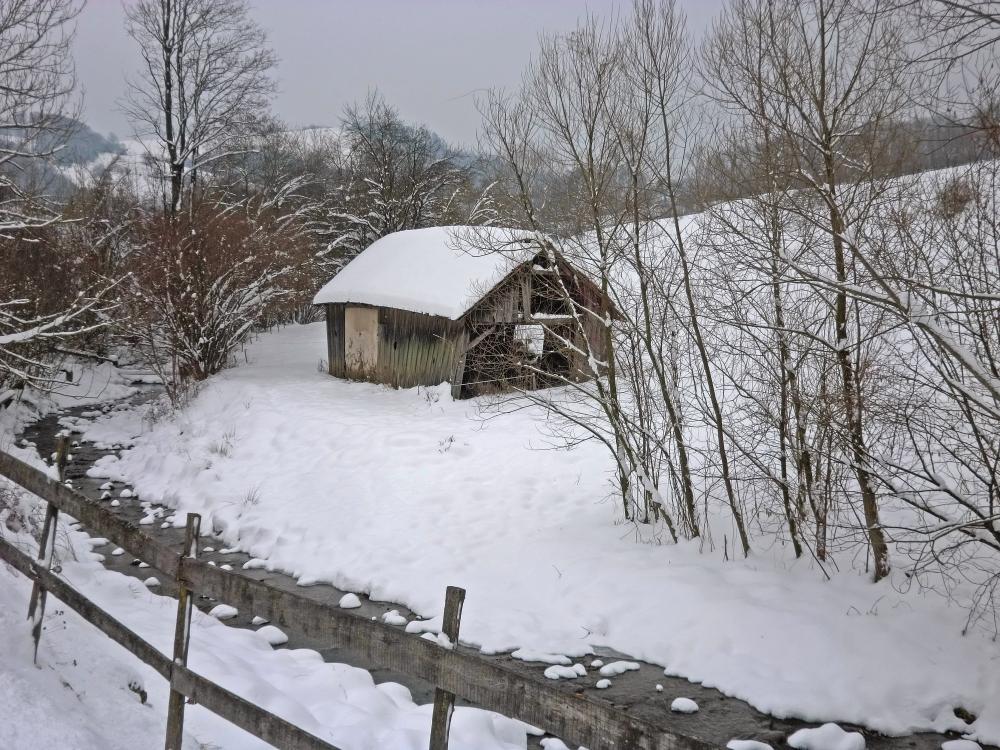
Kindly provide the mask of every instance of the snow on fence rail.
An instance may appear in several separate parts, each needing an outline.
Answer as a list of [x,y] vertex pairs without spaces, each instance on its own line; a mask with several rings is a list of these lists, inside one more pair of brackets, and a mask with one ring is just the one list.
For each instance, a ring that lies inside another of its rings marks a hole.
[[[427,682],[437,687],[430,748],[447,748],[447,731],[455,695],[484,708],[537,726],[570,743],[596,750],[707,750],[715,746],[698,738],[682,735],[655,721],[629,715],[605,701],[566,692],[546,682],[484,658],[417,637],[326,603],[318,602],[214,566],[176,551],[148,536],[137,525],[118,517],[87,497],[0,450],[0,474],[48,502],[53,525],[60,511],[178,581],[184,590],[216,599],[362,656],[374,664]],[[184,658],[169,659],[49,571],[44,528],[40,556],[36,562],[0,538],[0,557],[37,582],[43,593],[47,590],[169,680],[172,689],[281,749],[336,748],[186,669]],[[460,589],[449,589],[445,634],[455,643],[461,607]],[[178,615],[178,634],[185,624],[183,600]],[[175,644],[175,657],[187,656],[183,643]],[[193,519],[189,518],[189,538],[196,538]]]

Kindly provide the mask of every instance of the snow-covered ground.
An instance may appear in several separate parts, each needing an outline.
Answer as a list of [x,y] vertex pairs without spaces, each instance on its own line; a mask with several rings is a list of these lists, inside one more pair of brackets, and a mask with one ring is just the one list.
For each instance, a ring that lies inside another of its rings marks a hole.
[[[812,565],[779,546],[745,560],[725,561],[719,551],[703,554],[694,544],[668,545],[637,543],[632,527],[613,524],[605,454],[594,444],[581,444],[571,450],[548,450],[542,412],[528,409],[484,420],[475,402],[452,402],[445,388],[397,391],[330,378],[316,366],[325,355],[324,326],[316,323],[265,336],[249,350],[250,363],[214,377],[177,417],[150,425],[138,411],[111,413],[83,427],[90,440],[135,445],[120,458],[104,458],[95,473],[134,484],[142,498],[186,511],[197,511],[224,536],[225,543],[260,558],[253,563],[289,572],[304,585],[322,582],[406,605],[432,619],[440,614],[447,584],[468,589],[462,638],[490,652],[518,648],[553,655],[580,656],[600,645],[666,666],[665,671],[713,686],[777,716],[860,723],[887,733],[963,729],[982,741],[1000,743],[1000,645],[979,632],[961,636],[966,614],[932,595],[898,592],[891,579],[873,585],[846,566],[828,582]],[[980,718],[969,727],[952,713],[960,706]]]
[[[166,680],[57,601],[50,598],[37,668],[32,661],[33,647],[25,615],[31,584],[0,563],[0,630],[4,635],[0,666],[0,747],[13,750],[71,749],[76,750],[143,750],[163,747],[168,690]],[[345,665],[325,663],[317,651],[273,649],[274,629],[266,626],[257,632],[232,628],[195,610],[189,665],[197,672],[342,748],[355,750],[381,748],[416,750],[428,747],[431,705],[417,706],[404,686],[394,683],[374,684],[369,672]],[[76,588],[165,653],[171,653],[176,600],[153,593],[138,580],[105,570],[96,555],[110,553],[111,546],[91,548],[89,536],[75,530],[59,535],[62,575]],[[478,709],[457,708],[452,726],[451,745],[469,750],[515,750],[526,747],[525,725]],[[237,748],[247,750],[271,747],[198,706],[186,708],[184,748]],[[35,548],[25,537],[14,537],[29,551]],[[4,527],[5,539],[13,536]]]

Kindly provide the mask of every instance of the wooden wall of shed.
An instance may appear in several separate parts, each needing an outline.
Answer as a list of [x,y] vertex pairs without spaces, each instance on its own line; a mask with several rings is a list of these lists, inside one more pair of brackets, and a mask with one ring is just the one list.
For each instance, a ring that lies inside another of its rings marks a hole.
[[457,364],[464,351],[467,340],[464,323],[444,318],[389,308],[379,308],[379,350],[376,381],[398,387],[405,388],[420,385],[436,385],[446,381],[452,382],[455,378]]
[[[532,300],[536,296],[534,286],[549,281],[545,277],[531,271],[537,260],[525,264],[514,272],[468,312],[466,318],[475,333],[479,330],[485,330],[488,323],[536,323],[531,312],[553,312],[549,310],[535,310]],[[544,320],[539,321],[552,328],[561,336],[570,337],[577,348],[586,351],[588,341],[590,350],[600,362],[607,360],[607,349],[603,326],[594,316],[582,314],[583,334],[575,324],[557,324]],[[560,262],[558,268],[563,284],[577,306],[598,312],[602,310],[602,299],[600,289],[584,280],[568,263]],[[566,352],[573,371],[583,377],[590,369],[585,357],[575,352]]]
[[331,375],[342,378],[346,378],[345,342],[345,304],[326,304],[326,324],[328,355],[328,370]]
[[525,266],[513,273],[486,295],[466,314],[465,319],[473,324],[505,322],[509,323],[521,322],[525,319],[529,304],[528,297],[530,286],[530,275]]
[[[607,344],[605,337],[605,327],[594,315],[584,315],[583,320],[583,328],[593,354],[600,361],[607,361],[608,357]],[[602,296],[599,289],[591,285],[577,284],[573,290],[574,298],[579,305],[600,314],[602,310]],[[590,369],[587,364],[578,353],[575,366],[582,369]],[[577,346],[582,342],[576,341]]]
[[[460,365],[468,339],[464,322],[390,308],[378,308],[378,356],[373,381],[403,388],[424,385],[436,385],[446,381],[452,382],[461,377]],[[326,304],[328,371],[332,376],[348,379],[345,355],[345,304]]]

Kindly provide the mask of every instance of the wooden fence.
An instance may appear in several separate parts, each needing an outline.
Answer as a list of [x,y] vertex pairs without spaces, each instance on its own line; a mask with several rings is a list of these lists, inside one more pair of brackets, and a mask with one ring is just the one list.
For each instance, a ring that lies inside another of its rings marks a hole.
[[[282,750],[337,750],[331,745],[187,669],[185,628],[190,624],[190,594],[203,595],[263,617],[276,624],[363,656],[372,664],[430,683],[436,687],[431,749],[446,748],[451,712],[456,695],[478,706],[541,728],[570,743],[596,750],[706,750],[715,746],[697,738],[678,734],[660,722],[628,715],[607,702],[562,690],[544,679],[526,675],[473,653],[448,648],[330,604],[315,601],[200,561],[192,552],[197,538],[196,517],[189,518],[188,542],[182,552],[175,551],[101,505],[0,450],[0,474],[48,502],[52,537],[59,511],[68,514],[89,529],[178,581],[181,588],[174,658],[168,658],[52,573],[45,530],[37,561],[0,539],[0,557],[36,582],[42,596],[48,591],[169,680],[183,716],[183,698],[201,705]],[[443,632],[456,645],[464,591],[448,588]]]

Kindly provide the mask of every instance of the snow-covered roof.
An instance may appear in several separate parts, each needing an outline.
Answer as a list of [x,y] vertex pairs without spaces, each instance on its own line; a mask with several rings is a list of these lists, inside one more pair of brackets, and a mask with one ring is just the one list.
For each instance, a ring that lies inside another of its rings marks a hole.
[[451,226],[402,231],[388,235],[376,241],[350,262],[315,295],[314,304],[355,303],[394,308],[457,320],[519,265],[531,259],[540,250],[533,233],[515,229]]

